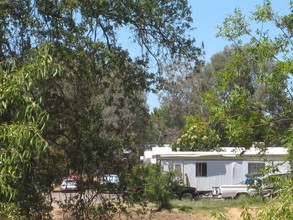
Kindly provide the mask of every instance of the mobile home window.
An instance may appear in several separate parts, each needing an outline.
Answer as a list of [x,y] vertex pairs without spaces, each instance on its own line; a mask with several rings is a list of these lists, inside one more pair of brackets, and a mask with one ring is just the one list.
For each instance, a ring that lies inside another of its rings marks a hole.
[[262,169],[265,167],[265,163],[248,163],[248,173],[251,174],[260,174]]
[[196,177],[206,177],[207,175],[207,163],[196,163]]
[[174,172],[175,170],[175,176],[180,177],[182,177],[181,169],[181,165],[180,164],[176,164],[175,167]]

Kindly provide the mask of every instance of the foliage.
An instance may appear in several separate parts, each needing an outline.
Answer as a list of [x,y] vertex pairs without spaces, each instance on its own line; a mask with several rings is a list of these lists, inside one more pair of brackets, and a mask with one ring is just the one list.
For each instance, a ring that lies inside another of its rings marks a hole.
[[[48,114],[42,107],[42,99],[35,99],[30,92],[34,89],[34,85],[39,81],[45,78],[56,75],[60,72],[60,68],[52,63],[52,58],[48,54],[48,47],[44,46],[34,53],[29,62],[25,63],[21,66],[16,66],[13,61],[1,63],[0,100],[0,118],[1,122],[0,127],[1,159],[0,177],[1,181],[1,208],[9,210],[9,206],[14,207],[12,210],[14,214],[1,211],[9,218],[16,218],[18,215],[33,219],[36,219],[42,216],[45,217],[50,211],[50,207],[46,204],[45,197],[50,192],[52,179],[48,178],[44,178],[43,174],[51,172],[47,169],[45,153],[48,146],[46,141],[43,137],[43,133],[44,127],[48,119]],[[14,211],[16,203],[18,211]]]
[[[34,209],[42,209],[43,195],[50,192],[49,185],[54,182],[58,183],[72,170],[91,187],[96,187],[95,177],[107,172],[124,173],[131,168],[133,161],[123,153],[125,149],[136,153],[138,148],[144,141],[145,126],[148,119],[148,110],[146,104],[146,92],[151,90],[151,85],[161,78],[163,71],[161,60],[177,61],[184,60],[196,60],[201,50],[194,45],[195,40],[185,34],[191,29],[191,12],[186,0],[150,1],[95,1],[53,1],[49,0],[39,1],[23,0],[25,1],[1,1],[0,61],[5,63],[0,77],[1,103],[0,113],[1,131],[0,140],[4,150],[1,156],[5,162],[1,170],[1,190],[5,193],[4,200],[9,200],[27,210],[30,205]],[[128,49],[121,46],[124,41],[120,35],[125,32],[129,33],[130,42],[140,46],[141,50],[134,57],[129,54]],[[48,42],[52,43],[47,55],[32,55],[33,50]],[[37,191],[32,198],[42,195],[35,201],[30,201],[26,195]],[[150,61],[156,61],[157,69],[149,71]],[[54,64],[62,66],[63,74],[57,74]],[[48,58],[53,66],[43,64],[40,60]],[[10,71],[8,67],[13,64],[15,68]],[[11,181],[16,185],[10,186]],[[21,68],[28,68],[24,72]],[[40,206],[33,206],[39,202]],[[23,214],[29,216],[29,212]]]
[[[258,5],[255,12],[251,14],[251,19],[261,23],[261,28],[257,29],[253,32],[245,18],[239,9],[236,9],[234,14],[227,17],[219,31],[218,35],[227,39],[234,43],[237,48],[230,61],[226,63],[225,70],[218,73],[221,78],[218,84],[218,88],[216,92],[208,95],[208,97],[212,97],[213,103],[208,100],[205,101],[210,107],[213,121],[224,125],[229,141],[237,146],[250,147],[253,142],[262,142],[264,147],[273,146],[285,146],[288,150],[288,154],[287,158],[291,166],[289,172],[292,172],[292,112],[293,106],[292,97],[292,72],[293,68],[292,64],[292,25],[288,23],[288,19],[292,19],[292,12],[293,4],[290,0],[289,7],[291,11],[288,15],[280,16],[272,9],[270,0],[266,0],[263,5]],[[284,182],[280,182],[282,185],[280,196],[266,203],[260,210],[259,219],[292,219],[292,181],[290,178]],[[269,29],[265,30],[267,24],[272,24],[277,31],[277,35],[270,35]],[[250,41],[245,45],[242,44],[244,35],[249,35]]]
[[243,205],[241,215],[240,215],[242,219],[246,220],[250,220],[254,219],[251,213],[251,209],[248,204],[244,204],[246,205]]
[[[288,153],[286,158],[289,163],[290,163],[290,165],[291,169],[293,166],[293,128],[290,128],[288,132],[289,132],[287,136],[285,137],[284,138],[282,144],[288,149]],[[292,169],[291,170],[291,174],[293,173],[293,169]]]
[[153,164],[140,164],[133,167],[131,177],[134,184],[139,182],[141,179],[145,180],[143,195],[146,200],[153,202],[157,205],[159,209],[166,208],[170,208],[170,201],[173,196],[172,189],[174,182],[173,180],[174,174],[170,172],[165,173],[160,166]]
[[[255,37],[244,16],[239,9],[235,9],[235,14],[227,17],[219,31],[218,36],[221,36],[235,43],[236,50],[229,62],[227,62],[223,71],[218,72],[220,80],[218,81],[217,92],[210,96],[216,102],[212,103],[208,100],[205,102],[210,106],[212,118],[214,122],[223,124],[230,142],[235,145],[247,147],[251,146],[253,142],[263,142],[268,146],[280,145],[283,139],[287,137],[292,121],[292,90],[289,79],[292,74],[292,59],[290,56],[291,47],[289,43],[292,30],[286,22],[287,16],[279,17],[271,8],[270,1],[266,1],[263,6],[258,6],[256,12],[252,13],[253,19],[263,23],[263,24],[272,22],[280,32],[278,36],[273,39],[269,36],[269,31],[264,32],[259,29],[255,30]],[[243,46],[242,39],[243,34],[247,34],[251,37],[250,41]]]
[[[205,104],[205,100],[209,100],[213,104],[215,101],[216,93],[214,97],[207,95],[207,92],[214,91],[217,89],[217,81],[221,78],[216,75],[216,72],[221,71],[225,68],[225,64],[231,57],[235,50],[233,47],[225,47],[225,50],[212,56],[210,63],[203,65],[203,63],[199,63],[194,67],[190,69],[185,64],[169,67],[168,72],[168,76],[164,83],[164,89],[160,95],[161,105],[160,109],[156,109],[151,115],[149,128],[151,135],[150,140],[162,143],[171,143],[183,135],[183,130],[186,116],[200,117],[208,121],[210,116],[210,106]],[[226,146],[228,145],[223,127],[219,124],[212,123],[220,138],[220,144]],[[156,138],[159,134],[160,139]]]
[[227,220],[228,218],[225,213],[219,210],[213,210],[211,214],[213,218],[215,218],[217,220]]
[[[151,84],[161,77],[155,74],[162,71],[161,65],[156,73],[149,71],[149,62],[153,59],[159,64],[161,58],[171,58],[178,61],[182,58],[195,59],[200,51],[194,44],[194,39],[186,37],[186,31],[191,29],[191,12],[186,0],[175,1],[171,0],[162,2],[157,0],[149,2],[141,1],[94,1],[90,2],[76,1],[72,2],[47,0],[42,2],[22,1],[3,2],[3,12],[0,17],[5,35],[1,35],[0,47],[1,49],[0,60],[4,60],[10,57],[15,57],[20,64],[25,59],[30,50],[43,42],[50,41],[54,46],[54,61],[58,63],[64,67],[64,74],[55,78],[49,78],[38,84],[38,88],[32,92],[35,97],[41,97],[44,101],[43,106],[50,114],[50,119],[45,129],[45,138],[49,142],[51,157],[58,166],[59,176],[55,177],[56,181],[72,170],[82,175],[90,175],[93,167],[101,167],[103,163],[108,163],[103,158],[114,158],[119,161],[122,153],[122,148],[130,148],[134,153],[143,141],[147,116],[147,110],[145,92],[150,90]],[[130,39],[141,46],[141,53],[135,54],[137,58],[132,58],[126,48],[121,48],[120,32],[131,30]],[[105,167],[117,163],[109,162]],[[110,171],[116,167],[109,167]]]
[[184,116],[189,115],[198,114],[204,117],[206,111],[202,107],[202,99],[201,95],[202,91],[205,91],[208,86],[209,74],[205,73],[201,74],[197,72],[203,64],[199,59],[190,65],[184,61],[180,63],[173,63],[165,67],[167,77],[162,83],[162,89],[159,94],[160,102],[160,108],[155,110],[150,116],[149,131],[150,129],[150,136],[149,140],[153,143],[173,143],[181,134],[181,130],[184,125]]
[[[267,146],[280,146],[290,133],[289,131],[292,126],[292,59],[291,54],[292,42],[291,37],[292,29],[288,21],[292,14],[280,16],[273,12],[270,2],[266,1],[263,6],[257,6],[257,11],[252,14],[252,20],[261,22],[261,28],[253,30],[240,9],[236,9],[234,15],[230,15],[223,21],[223,26],[219,28],[218,36],[223,37],[232,42],[231,46],[225,48],[223,52],[214,55],[209,63],[191,73],[187,72],[172,75],[166,95],[162,98],[163,104],[168,105],[180,116],[176,118],[183,118],[188,115],[199,115],[206,120],[208,124],[212,124],[220,138],[220,145],[225,146],[236,146],[251,147],[253,143],[262,142]],[[270,29],[277,30],[277,37],[270,36]],[[193,105],[193,109],[188,111],[181,110]],[[251,38],[249,42],[243,43],[247,35]],[[263,30],[269,25],[267,31]]]
[[[19,208],[17,207],[15,203],[1,202],[0,205],[0,218],[3,219],[21,219],[21,216],[20,218],[18,211],[19,213]],[[25,219],[24,216],[23,219]]]
[[[127,214],[127,207],[123,201],[121,200],[120,195],[115,195],[107,194],[99,195],[99,200],[102,202],[91,204],[88,200],[96,199],[98,198],[94,198],[91,191],[87,191],[87,196],[82,196],[78,194],[69,194],[66,198],[64,202],[60,202],[59,206],[62,210],[63,214],[63,219],[89,219],[89,220],[93,219],[98,220],[109,219],[113,219],[115,215],[120,214]],[[116,200],[114,202],[110,200]],[[93,193],[96,194],[96,192]]]
[[154,110],[151,114],[148,121],[147,134],[147,141],[148,143],[159,144],[171,143],[172,142],[177,138],[180,132],[180,130],[183,126],[184,125],[184,121],[182,117],[178,112],[174,115],[174,108],[172,111],[172,108],[168,107],[162,107],[158,109],[154,109]]
[[93,1],[89,2],[79,1],[53,1],[49,0],[34,2],[27,0],[21,2],[17,1],[3,2],[2,6],[3,10],[0,17],[6,35],[1,35],[1,60],[7,56],[17,55],[21,56],[25,56],[25,51],[29,50],[32,45],[47,41],[55,42],[58,47],[66,49],[73,49],[86,48],[86,50],[92,50],[93,46],[98,47],[101,42],[105,43],[107,47],[111,50],[119,47],[120,39],[119,31],[124,30],[131,32],[129,37],[137,43],[142,46],[143,59],[147,60],[152,56],[158,60],[159,55],[163,55],[165,59],[168,54],[177,59],[183,58],[196,59],[200,50],[194,46],[194,39],[186,37],[186,32],[191,29],[191,11],[186,0],[174,1],[175,0],[160,1],[156,0],[148,1],[133,1],[135,0],[123,1],[115,0],[110,2],[106,1]]
[[184,212],[195,213],[201,213],[201,216],[205,215],[206,216],[212,216],[212,219],[224,219],[228,219],[228,215],[227,210],[242,207],[246,207],[248,203],[250,207],[246,210],[251,214],[256,213],[256,208],[263,204],[263,202],[259,200],[252,200],[249,198],[238,199],[228,200],[220,200],[207,198],[203,198],[195,202],[191,201],[172,200],[171,203],[172,208],[180,210]]
[[269,201],[265,204],[259,208],[259,212],[258,219],[262,220],[271,219],[288,219],[288,220],[293,218],[293,209],[292,211],[293,203],[293,198],[292,194],[293,190],[293,182],[292,177],[284,180],[280,181],[281,187],[280,191],[280,195],[274,198],[270,201]]
[[185,151],[208,151],[218,149],[220,145],[219,144],[220,139],[216,131],[203,119],[198,116],[193,117],[191,116],[187,116],[186,119],[185,127],[183,129],[183,134],[172,146],[173,149],[180,148],[180,150]]

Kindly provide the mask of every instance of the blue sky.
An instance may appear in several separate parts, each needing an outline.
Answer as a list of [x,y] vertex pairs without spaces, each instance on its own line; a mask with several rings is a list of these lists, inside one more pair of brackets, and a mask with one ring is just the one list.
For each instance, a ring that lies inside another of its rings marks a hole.
[[[204,0],[206,1],[198,0],[189,0],[189,4],[192,10],[193,25],[196,29],[190,35],[196,39],[197,46],[201,46],[201,42],[204,42],[206,55],[205,59],[208,63],[211,57],[211,56],[223,50],[225,46],[229,45],[229,42],[224,40],[225,39],[216,38],[217,26],[221,26],[223,21],[227,14],[232,14],[235,8],[240,8],[248,19],[250,15],[250,12],[255,11],[256,4],[262,4],[265,0]],[[289,13],[289,4],[290,0],[271,0],[273,10],[277,11],[281,15]],[[151,112],[155,107],[160,107],[158,97],[154,94],[148,94],[148,103]]]
[[[227,14],[233,14],[235,7],[240,8],[247,18],[249,18],[251,12],[255,10],[257,4],[262,4],[265,0],[207,0],[203,1],[199,0],[189,0],[189,3],[192,9],[194,25],[195,25],[196,29],[193,37],[195,37],[198,43],[204,41],[205,45],[206,55],[206,61],[209,61],[212,55],[223,50],[225,46],[230,43],[224,40],[225,39],[216,38],[217,29],[216,26],[221,26],[223,21]],[[276,10],[280,15],[284,15],[285,13],[289,13],[289,0],[271,0],[273,10]]]

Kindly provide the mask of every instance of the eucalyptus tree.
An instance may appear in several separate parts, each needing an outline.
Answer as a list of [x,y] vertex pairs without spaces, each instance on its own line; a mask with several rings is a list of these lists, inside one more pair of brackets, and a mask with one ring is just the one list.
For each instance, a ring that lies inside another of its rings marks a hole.
[[[170,65],[168,69],[168,76],[165,80],[163,90],[160,94],[161,104],[161,108],[154,111],[151,115],[150,125],[154,133],[161,133],[161,142],[172,143],[177,140],[180,136],[184,134],[184,130],[186,130],[185,125],[190,124],[187,118],[201,118],[204,120],[208,120],[209,116],[209,112],[207,107],[204,103],[204,94],[209,91],[213,91],[217,89],[218,83],[217,85],[218,77],[215,72],[224,69],[225,62],[229,59],[234,48],[232,47],[226,47],[223,51],[213,55],[209,63],[200,62],[193,68],[189,68],[183,61],[181,65]],[[152,137],[156,137],[156,135],[152,135]]]
[[48,154],[48,143],[44,136],[44,129],[49,118],[48,112],[42,108],[42,97],[35,98],[30,93],[38,88],[39,83],[46,78],[52,78],[60,74],[61,68],[57,65],[53,63],[53,59],[48,54],[48,47],[41,46],[39,50],[31,51],[30,59],[20,65],[16,65],[11,59],[1,63],[0,68],[0,98],[1,102],[0,109],[0,142],[1,146],[0,189],[0,208],[1,218],[6,219],[17,219],[24,218],[37,219],[48,218],[51,210],[50,203],[46,198],[50,195],[53,178],[51,174],[54,170]]
[[[262,24],[259,29],[256,29],[254,34],[240,9],[235,9],[235,14],[227,17],[219,31],[218,36],[221,36],[233,42],[230,48],[226,48],[222,53],[217,54],[212,58],[211,63],[206,64],[202,70],[212,77],[209,84],[200,96],[202,99],[202,109],[204,109],[205,115],[196,112],[195,115],[199,115],[207,120],[209,125],[208,129],[216,129],[221,139],[221,144],[237,146],[249,147],[256,142],[261,143],[265,146],[290,146],[283,143],[291,143],[290,138],[292,130],[292,29],[290,21],[292,14],[280,16],[273,10],[269,1],[265,1],[264,5],[258,6],[256,12],[251,14],[254,20]],[[288,7],[292,9],[292,2]],[[270,30],[274,30],[274,33],[270,34]],[[244,41],[248,37],[249,41]]]
[[[237,49],[225,67],[223,71],[217,72],[220,78],[217,93],[221,95],[221,99],[213,99],[213,108],[210,109],[216,119],[223,119],[231,142],[244,146],[251,146],[252,142],[259,141],[264,142],[266,146],[280,146],[290,133],[290,129],[292,129],[292,87],[292,47],[292,27],[289,21],[292,17],[292,13],[287,15],[281,16],[274,12],[269,1],[265,1],[265,5],[258,5],[256,12],[252,13],[253,18],[258,21],[263,23],[262,29],[256,29],[254,35],[240,9],[235,9],[235,14],[228,17],[224,21],[223,26],[219,28],[219,35],[228,39],[236,44]],[[279,32],[277,36],[270,35],[270,29],[265,29],[265,24],[271,22]],[[242,44],[241,36],[246,35],[251,37],[249,42]],[[292,11],[292,1],[289,5]]]
[[[290,165],[290,172],[292,176],[292,152],[293,142],[292,135],[293,131],[292,122],[293,102],[292,79],[293,62],[292,61],[292,35],[293,1],[288,1],[289,10],[288,14],[280,15],[272,9],[271,1],[267,0],[261,5],[257,5],[255,12],[251,12],[251,21],[256,21],[260,24],[259,28],[252,29],[240,9],[235,9],[235,14],[227,16],[219,30],[218,35],[225,38],[233,43],[237,49],[223,70],[217,73],[222,78],[218,85],[218,89],[206,95],[206,102],[210,109],[211,120],[215,123],[219,123],[223,125],[229,142],[235,145],[243,147],[251,147],[252,144],[259,143],[254,146],[261,148],[265,153],[266,147],[284,146],[288,151],[287,160]],[[258,219],[269,219],[273,218],[282,219],[292,219],[292,177],[278,182],[282,188],[280,196],[274,200],[266,203],[260,209]],[[244,43],[244,36],[248,37],[249,41]],[[272,29],[276,32],[271,33]],[[240,83],[245,79],[244,83]]]
[[[161,108],[155,111],[151,116],[151,124],[153,133],[161,134],[161,142],[170,143],[174,149],[179,148],[182,150],[209,150],[218,148],[219,144],[227,144],[221,126],[215,126],[208,121],[210,116],[208,106],[205,105],[205,92],[214,91],[218,88],[218,81],[221,79],[217,76],[216,72],[224,69],[226,63],[230,58],[232,53],[235,48],[231,47],[226,47],[224,50],[212,56],[211,61],[207,63],[202,62],[193,69],[185,68],[185,64],[177,66],[177,69],[172,65],[168,72],[168,77],[165,81],[164,86],[164,91],[162,92],[160,97],[162,101]],[[201,139],[205,137],[209,138],[204,140]],[[155,134],[151,137],[156,138]],[[220,140],[218,134],[220,134]]]
[[[29,65],[33,73],[41,70],[42,65],[30,65],[38,56],[32,55],[31,51],[41,47],[41,45],[50,43],[49,56],[53,63],[58,64],[62,67],[61,74],[51,75],[51,69],[43,69],[44,76],[40,79],[18,84],[20,88],[30,85],[31,89],[23,92],[32,103],[37,103],[40,110],[50,117],[41,126],[42,140],[49,145],[41,156],[34,159],[40,162],[38,166],[43,168],[39,174],[46,178],[50,176],[47,183],[48,188],[52,181],[66,175],[69,169],[76,171],[81,176],[87,176],[89,181],[92,177],[92,171],[95,166],[111,171],[120,172],[123,167],[121,157],[123,148],[129,148],[141,143],[140,135],[144,130],[147,113],[145,92],[151,89],[151,85],[163,76],[162,60],[170,60],[175,63],[183,60],[193,62],[197,60],[201,50],[195,46],[195,40],[185,34],[191,29],[191,12],[186,0],[146,1],[125,0],[121,1],[95,0],[86,1],[52,0],[1,1],[0,26],[0,62],[13,62],[17,71],[23,66]],[[30,104],[22,101],[21,96],[16,99],[8,99],[13,105],[6,105],[1,98],[1,125],[12,126],[20,121],[13,116],[25,115],[26,109]],[[125,33],[130,37],[129,42],[138,45],[141,50],[134,56],[129,54],[128,48],[123,48],[121,42],[126,41],[122,38]],[[7,149],[12,147],[7,143],[13,140],[2,131],[1,136],[1,144]],[[30,179],[27,172],[24,178],[32,187],[31,195],[40,188],[36,187],[35,178]],[[3,82],[1,89],[9,91],[17,88]],[[10,187],[11,181],[3,181],[6,186],[1,188],[1,194]],[[5,194],[5,200],[18,204],[17,197],[11,201],[9,194]],[[25,141],[20,132],[13,132],[20,142]],[[1,171],[3,178],[11,172],[4,167]],[[27,149],[37,143],[28,141],[25,145]],[[33,214],[28,211],[23,213],[31,219]],[[150,63],[155,63],[157,68],[150,69]],[[14,185],[15,190],[20,192],[20,185]],[[37,135],[36,131],[31,133],[27,138]],[[12,154],[4,154],[8,157],[14,158]],[[12,76],[15,71],[10,71],[8,76]],[[39,214],[37,218],[41,216],[41,211],[34,210]],[[41,116],[36,114],[36,118],[41,120]],[[11,163],[9,167],[14,168],[15,164]],[[46,163],[41,161],[47,157]],[[33,147],[31,153],[36,152]],[[27,205],[25,210],[30,210]]]

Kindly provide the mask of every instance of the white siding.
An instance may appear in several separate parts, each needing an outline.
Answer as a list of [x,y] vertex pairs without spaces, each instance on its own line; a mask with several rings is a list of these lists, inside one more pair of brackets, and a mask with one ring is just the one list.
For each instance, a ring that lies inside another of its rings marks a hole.
[[245,176],[246,172],[245,170],[244,161],[235,161],[232,163],[233,169],[233,182],[232,180],[231,184],[238,184],[244,181]]
[[[245,175],[243,171],[242,161],[227,161],[219,160],[215,161],[211,160],[201,160],[197,161],[193,160],[194,161],[190,160],[186,161],[162,161],[163,170],[168,172],[171,164],[174,170],[175,165],[181,165],[182,179],[185,172],[189,178],[190,186],[195,187],[199,190],[203,191],[207,191],[212,189],[212,187],[216,187],[225,184],[236,184],[244,181]],[[196,177],[196,163],[207,163],[207,177]]]
[[[230,160],[191,160],[181,161],[177,160],[171,161],[160,161],[164,171],[170,171],[169,168],[173,166],[173,170],[176,165],[180,165],[181,169],[182,179],[185,173],[188,175],[190,186],[195,187],[200,191],[211,191],[213,187],[218,187],[221,185],[238,184],[245,181],[246,175],[248,172],[248,163],[253,162],[263,162],[261,161],[252,161]],[[196,177],[196,163],[207,163],[207,177]],[[288,170],[288,164],[283,164],[279,169],[282,174]],[[278,161],[273,164],[279,164],[283,163],[282,161]],[[271,165],[271,162],[266,162],[266,166]]]
[[194,183],[195,175],[195,165],[193,161],[184,161],[184,175],[187,174],[189,180],[190,186],[195,187]]
[[287,173],[290,169],[290,167],[289,162],[284,163],[284,161],[274,161],[273,163],[276,167],[277,165],[277,167],[279,171],[279,173]]
[[214,187],[218,187],[223,184],[235,184],[240,182],[244,180],[245,175],[243,171],[242,161],[237,161],[211,160],[203,161],[205,160],[201,161],[198,161],[194,162],[194,167],[196,162],[206,162],[207,164],[207,177],[195,177],[195,174],[193,181],[189,181],[200,191],[208,191],[212,189]]
[[[248,163],[262,163],[265,161],[265,166],[277,165],[281,165],[278,167],[279,173],[286,173],[289,169],[289,163],[284,163],[283,157],[286,152],[281,151],[275,152],[280,154],[275,155],[274,151],[281,149],[271,149],[272,152],[260,159],[256,154],[258,152],[251,152],[243,157],[237,157],[231,152],[227,150],[223,152],[172,152],[162,155],[158,154],[160,162],[164,171],[169,171],[170,167],[180,166],[181,175],[182,179],[186,173],[188,176],[190,186],[195,187],[200,191],[212,191],[213,187],[219,187],[222,185],[238,184],[245,181],[246,175],[248,172]],[[196,176],[196,163],[207,163],[207,176]]]

